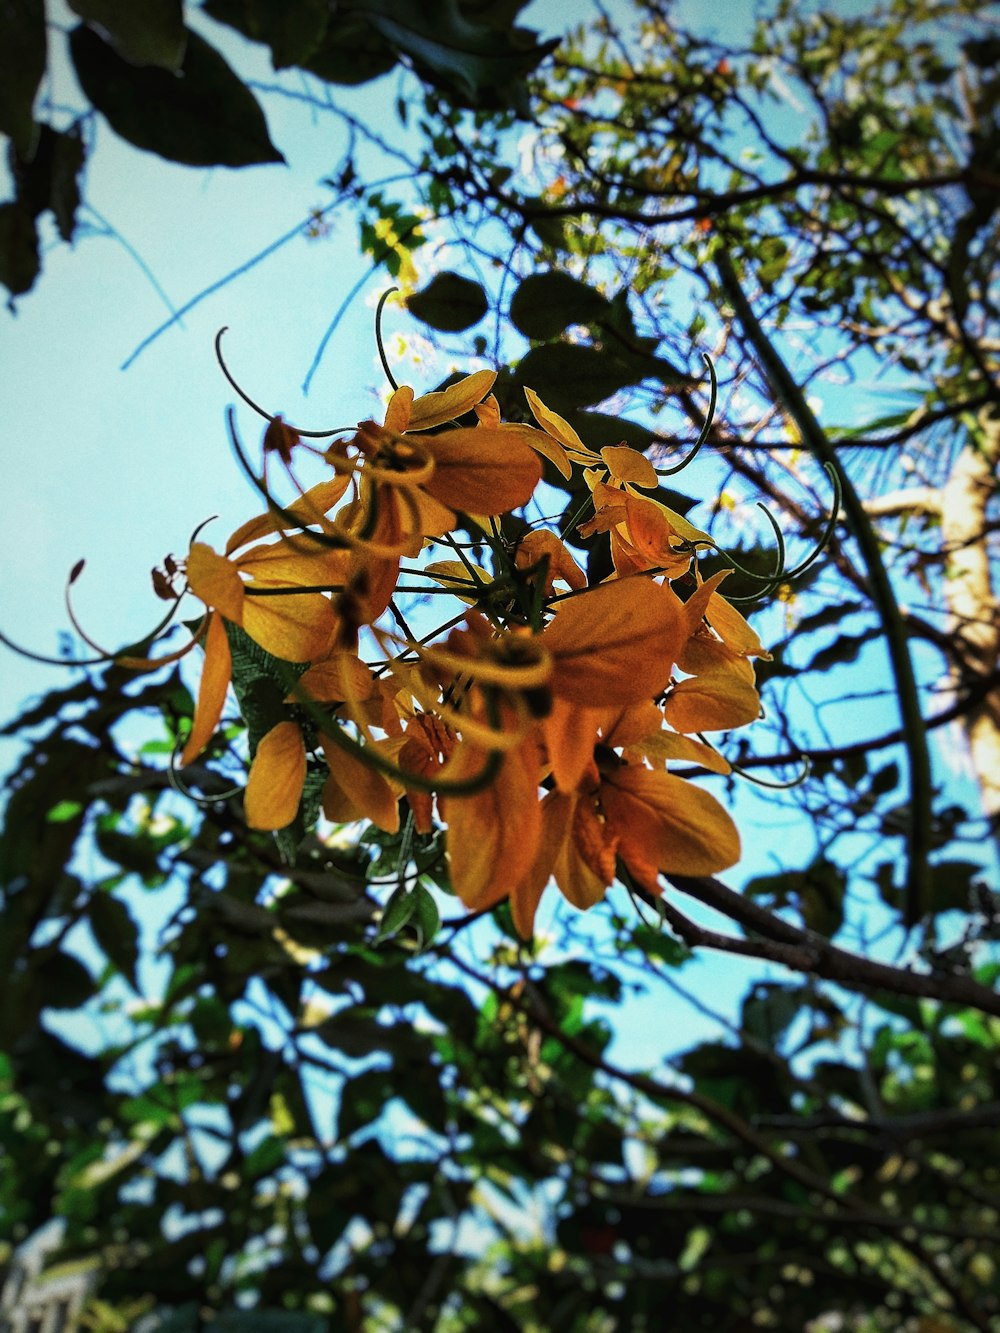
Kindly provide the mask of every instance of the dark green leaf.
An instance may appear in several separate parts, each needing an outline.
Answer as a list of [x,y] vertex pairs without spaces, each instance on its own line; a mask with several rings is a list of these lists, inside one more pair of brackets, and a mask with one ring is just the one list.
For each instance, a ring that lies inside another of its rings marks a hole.
[[189,33],[183,63],[177,74],[155,68],[136,68],[122,59],[90,29],[80,26],[70,34],[71,55],[83,90],[120,136],[137,146],[172,161],[199,166],[222,165],[236,167],[284,160],[270,140],[264,116],[254,97],[216,51],[195,33]]
[[848,880],[842,869],[831,862],[822,858],[814,862],[804,873],[799,891],[801,908],[806,927],[828,937],[835,935],[843,921],[844,899]]
[[322,44],[333,8],[326,0],[298,0],[293,4],[276,4],[271,0],[208,0],[204,7],[211,17],[236,29],[252,40],[264,43],[271,48],[273,66],[277,70],[295,65],[305,65]]
[[620,390],[640,381],[633,368],[607,352],[596,348],[564,343],[554,343],[537,347],[528,352],[515,369],[519,384],[532,388],[547,405],[560,412],[601,403]]
[[387,902],[380,921],[374,943],[379,944],[391,938],[411,919],[417,906],[416,894],[409,891],[401,884],[392,894]]
[[345,1083],[342,1092],[337,1124],[339,1138],[345,1139],[379,1118],[385,1106],[398,1092],[393,1071],[381,1069],[367,1071]]
[[181,67],[185,52],[187,34],[183,23],[182,0],[144,0],[140,6],[133,0],[68,0],[71,9],[106,40],[124,60],[135,66],[154,66],[173,72]]
[[480,284],[453,272],[446,271],[436,275],[427,286],[407,298],[406,305],[411,314],[431,327],[444,332],[460,332],[479,322],[487,312],[488,306],[486,293]]
[[0,47],[0,133],[9,137],[19,155],[26,160],[33,155],[38,129],[33,120],[33,106],[36,93],[46,67],[46,40],[44,0],[0,0],[0,27],[3,37]]
[[560,271],[528,275],[519,285],[511,301],[510,318],[517,329],[527,337],[538,340],[548,340],[556,337],[571,325],[592,323],[610,310],[610,303],[604,295],[580,280]]
[[63,952],[58,952],[38,965],[36,975],[38,995],[42,1006],[55,1009],[77,1009],[95,993],[95,983],[86,967],[75,957]]
[[351,86],[365,83],[386,73],[397,63],[396,53],[386,39],[372,27],[362,15],[355,13],[336,13],[331,17],[322,43],[303,63],[305,68],[327,82]]
[[30,211],[17,202],[0,203],[0,280],[13,296],[20,295],[31,289],[40,269],[38,238],[34,218]]
[[138,990],[136,970],[139,950],[139,938],[137,926],[125,904],[107,892],[96,892],[92,897],[88,907],[89,920],[97,943],[108,958],[125,977],[134,989]]
[[370,24],[396,49],[411,58],[422,71],[437,79],[458,99],[473,106],[487,105],[527,109],[523,78],[558,44],[558,38],[539,45],[533,39],[535,34],[521,29],[495,29],[467,20],[455,0],[442,0],[430,7],[422,0],[357,0],[356,8],[364,12]]

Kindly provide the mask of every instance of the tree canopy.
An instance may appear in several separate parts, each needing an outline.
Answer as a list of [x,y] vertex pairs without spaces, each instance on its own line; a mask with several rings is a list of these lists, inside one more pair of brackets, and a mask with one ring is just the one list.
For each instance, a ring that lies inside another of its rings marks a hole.
[[[162,631],[111,655],[82,649],[74,675],[6,728],[25,743],[2,830],[0,1242],[11,1249],[53,1215],[65,1220],[63,1256],[100,1259],[86,1327],[127,1330],[641,1329],[989,1330],[1000,1316],[998,1139],[1000,712],[997,665],[998,37],[977,0],[898,0],[873,10],[781,3],[722,36],[662,0],[596,6],[557,43],[516,25],[522,5],[452,0],[431,23],[422,4],[210,1],[208,16],[269,48],[274,66],[348,134],[333,193],[358,211],[360,245],[399,297],[380,304],[376,336],[391,324],[421,330],[468,370],[417,396],[397,387],[384,420],[315,440],[267,408],[261,461],[246,446],[254,395],[218,352],[242,404],[227,428],[262,509],[218,553],[197,536],[152,577],[168,613]],[[270,93],[249,87],[181,4],[72,3],[72,30],[46,29],[42,2],[12,6],[0,97],[15,193],[0,209],[0,279],[23,302],[39,280],[38,220],[71,238],[97,113],[136,147],[185,164],[283,170],[264,115]],[[384,124],[360,124],[323,95],[389,74]],[[71,60],[81,98],[69,108],[44,96],[45,61]],[[960,784],[945,766],[960,738],[976,779]],[[393,188],[369,176],[370,151],[402,168]]]

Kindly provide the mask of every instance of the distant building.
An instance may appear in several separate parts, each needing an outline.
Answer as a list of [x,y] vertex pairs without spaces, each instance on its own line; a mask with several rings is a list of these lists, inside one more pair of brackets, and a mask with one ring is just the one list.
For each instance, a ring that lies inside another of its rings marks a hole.
[[96,1286],[99,1276],[98,1261],[94,1259],[66,1261],[49,1264],[50,1256],[58,1249],[65,1231],[61,1220],[55,1219],[33,1233],[14,1253],[0,1296],[0,1333],[77,1333],[84,1303]]

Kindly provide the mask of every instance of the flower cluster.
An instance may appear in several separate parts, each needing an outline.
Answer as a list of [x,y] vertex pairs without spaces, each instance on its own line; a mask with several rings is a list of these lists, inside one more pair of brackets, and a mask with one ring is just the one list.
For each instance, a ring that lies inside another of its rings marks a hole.
[[[235,531],[221,553],[199,540],[156,581],[161,596],[195,595],[206,608],[198,635],[206,651],[194,719],[180,762],[194,763],[220,727],[231,676],[233,644],[246,635],[283,675],[281,707],[254,742],[245,795],[246,821],[257,830],[281,830],[299,818],[308,774],[322,772],[321,809],[331,822],[368,821],[390,834],[407,821],[420,834],[445,825],[451,885],[468,909],[481,911],[508,897],[518,932],[530,938],[540,894],[552,879],[575,907],[590,908],[619,875],[656,896],[661,872],[703,875],[730,867],[740,856],[739,833],[716,798],[668,770],[676,761],[725,774],[730,765],[702,736],[750,723],[760,712],[751,658],[767,655],[746,620],[718,591],[728,570],[703,579],[697,558],[713,541],[656,499],[657,474],[647,457],[624,444],[589,450],[566,421],[525,390],[534,425],[502,422],[490,371],[480,371],[441,391],[417,398],[406,386],[395,390],[382,425],[368,421],[319,452],[277,417],[267,429],[264,452],[289,464],[300,447],[320,454],[327,476],[282,508],[259,477],[270,507]],[[583,538],[608,533],[614,573],[593,587],[560,533],[543,521],[528,522],[526,507],[541,514],[543,460],[586,497],[573,521]],[[443,598],[459,600],[429,633],[409,623]]]

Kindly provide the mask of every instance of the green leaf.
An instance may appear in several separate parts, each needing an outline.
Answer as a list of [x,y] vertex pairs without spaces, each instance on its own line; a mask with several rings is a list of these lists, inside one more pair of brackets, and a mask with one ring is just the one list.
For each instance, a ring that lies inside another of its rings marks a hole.
[[418,938],[418,949],[422,952],[430,946],[440,927],[440,914],[434,897],[426,887],[419,883],[414,886],[411,895],[416,902],[410,921],[416,927]]
[[801,988],[767,983],[761,983],[752,987],[743,1002],[741,1025],[747,1032],[769,1046],[775,1046],[789,1026],[807,1004]]
[[638,383],[642,378],[634,369],[604,350],[567,343],[551,343],[531,349],[517,366],[515,374],[518,384],[533,388],[547,405],[562,413],[577,408],[596,405],[609,398],[621,389]]
[[268,1134],[247,1156],[243,1165],[243,1173],[247,1179],[255,1180],[273,1172],[285,1162],[287,1154],[287,1147],[284,1139]]
[[172,161],[198,166],[224,165],[235,167],[285,160],[270,140],[264,115],[255,99],[218,52],[194,33],[189,33],[183,63],[177,74],[153,67],[137,68],[127,63],[91,30],[81,25],[70,34],[70,51],[83,91],[119,134],[136,146]]
[[276,4],[271,0],[209,0],[203,7],[211,17],[236,29],[252,40],[263,43],[270,47],[275,70],[304,64],[314,55],[322,44],[333,8],[326,0],[298,0],[293,4]]
[[468,19],[455,0],[440,0],[431,7],[422,0],[357,0],[355,8],[363,11],[372,27],[400,52],[410,57],[420,69],[439,81],[461,101],[473,106],[503,106],[528,111],[523,79],[558,43],[558,38],[541,44],[533,40],[535,34],[523,29],[503,27],[499,30]]
[[392,1070],[376,1069],[367,1071],[345,1083],[342,1090],[337,1123],[338,1138],[345,1139],[378,1119],[387,1103],[397,1094],[396,1079]]
[[30,211],[17,202],[0,203],[0,280],[13,297],[31,290],[40,270],[39,247],[35,221]]
[[427,286],[407,298],[406,305],[411,314],[432,328],[445,332],[460,332],[479,322],[488,311],[487,297],[482,285],[453,272],[446,271],[436,275]]
[[33,107],[36,93],[46,67],[46,40],[44,0],[0,0],[0,30],[4,34],[0,48],[0,133],[9,137],[18,154],[26,160],[33,156],[38,130],[33,118]]
[[89,971],[75,956],[62,952],[58,952],[38,965],[36,976],[38,996],[43,1007],[62,1010],[78,1008],[87,1002],[95,992],[95,983]]
[[392,894],[386,904],[374,942],[378,946],[399,932],[413,915],[417,905],[416,894],[409,891],[401,884]]
[[847,877],[842,869],[821,857],[804,872],[800,890],[800,903],[804,921],[808,928],[828,937],[834,936],[843,922],[845,893],[847,888]]
[[90,925],[99,946],[111,962],[129,982],[134,990],[138,990],[137,969],[139,950],[139,935],[137,927],[125,903],[106,892],[97,892],[92,897],[88,907]]
[[173,72],[180,68],[184,57],[187,35],[183,21],[181,0],[144,0],[140,6],[133,0],[68,0],[71,9],[110,44],[118,55],[130,64],[138,67],[153,66]]
[[555,270],[544,273],[528,275],[519,285],[511,301],[510,317],[516,328],[527,337],[538,340],[549,340],[558,336],[570,325],[592,323],[610,310],[610,303],[606,297],[584,282],[568,274]]
[[396,54],[386,39],[371,26],[360,13],[337,13],[330,19],[324,39],[315,51],[302,63],[306,69],[326,82],[349,86],[365,83],[390,71],[398,63]]

